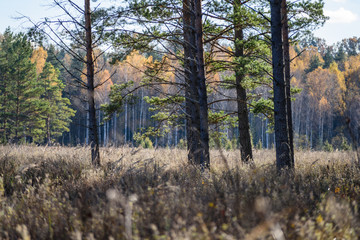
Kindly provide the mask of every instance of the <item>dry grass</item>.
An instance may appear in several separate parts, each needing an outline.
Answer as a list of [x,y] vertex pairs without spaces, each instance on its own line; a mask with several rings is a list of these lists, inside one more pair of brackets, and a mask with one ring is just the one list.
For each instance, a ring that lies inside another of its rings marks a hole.
[[[360,199],[360,171],[352,162],[353,154],[345,152],[299,152],[296,156],[296,172],[291,174],[278,174],[274,166],[274,151],[255,151],[256,168],[240,165],[237,152],[212,152],[212,170],[204,173],[186,163],[186,151],[175,149],[150,150],[123,148],[110,148],[102,149],[103,164],[101,168],[94,169],[89,163],[89,150],[85,148],[6,146],[0,148],[0,238],[7,239],[262,239],[357,239],[360,234],[360,220],[358,210]],[[225,166],[224,155],[229,167]]]

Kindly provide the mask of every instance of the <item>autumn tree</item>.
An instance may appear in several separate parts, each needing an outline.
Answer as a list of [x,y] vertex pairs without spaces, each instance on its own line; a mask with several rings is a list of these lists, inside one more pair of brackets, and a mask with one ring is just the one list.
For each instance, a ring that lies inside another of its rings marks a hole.
[[[94,165],[100,165],[99,141],[95,101],[95,89],[100,85],[95,83],[95,60],[105,52],[101,51],[99,55],[94,55],[94,49],[103,43],[103,38],[104,28],[102,28],[104,22],[108,21],[108,18],[105,18],[97,12],[93,12],[90,6],[90,0],[84,0],[84,7],[81,7],[71,0],[66,1],[52,0],[55,6],[65,13],[66,19],[55,19],[47,18],[43,21],[35,25],[31,32],[34,36],[38,36],[40,32],[56,45],[65,51],[74,59],[86,66],[86,72],[82,72],[82,68],[74,69],[86,77],[85,83],[80,77],[75,75],[73,69],[69,69],[62,65],[66,70],[74,79],[72,85],[76,85],[77,87],[86,89],[87,93],[86,100],[88,105],[89,119],[89,123],[87,127],[89,128],[89,138],[91,150],[91,160]],[[92,30],[94,25],[97,26],[96,31]],[[81,54],[84,53],[85,57]]]

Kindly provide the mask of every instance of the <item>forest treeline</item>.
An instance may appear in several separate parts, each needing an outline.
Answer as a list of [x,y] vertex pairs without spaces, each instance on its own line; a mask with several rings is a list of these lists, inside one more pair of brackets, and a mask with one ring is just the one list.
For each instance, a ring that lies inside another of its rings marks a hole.
[[[25,34],[16,34],[8,30],[1,36],[0,64],[1,76],[1,139],[3,143],[34,143],[38,144],[57,143],[71,146],[89,144],[87,103],[80,96],[85,94],[71,83],[75,81],[65,68],[84,68],[84,66],[69,55],[51,45],[44,48],[33,45]],[[356,132],[356,141],[360,141],[358,128],[360,119],[360,90],[360,38],[345,39],[341,42],[331,46],[326,45],[325,40],[311,38],[296,45],[291,48],[292,66],[292,85],[296,90],[293,99],[294,141],[297,148],[322,150],[349,149],[352,141],[349,130]],[[171,87],[164,84],[158,91],[144,87],[135,92],[131,102],[124,103],[124,110],[108,119],[100,106],[110,102],[109,95],[112,86],[132,81],[138,87],[145,76],[146,66],[163,57],[155,54],[134,51],[122,61],[110,64],[106,55],[99,59],[96,66],[105,65],[96,78],[97,82],[107,82],[95,92],[101,146],[140,145],[147,147],[176,147],[186,148],[184,124],[162,125],[153,116],[161,115],[161,111],[151,106],[151,97],[172,91]],[[236,102],[220,101],[225,96],[237,97],[235,90],[217,83],[209,96],[209,101],[217,101],[212,108],[214,119],[217,111],[220,115],[227,114],[225,121],[212,121],[211,128],[210,147],[217,148],[216,139],[220,138],[221,146],[227,149],[239,149],[236,113]],[[249,119],[253,146],[259,148],[274,148],[273,122],[272,117],[259,109],[259,105],[252,105],[254,101],[266,102],[271,100],[271,87],[265,84],[261,84],[248,92],[251,97],[248,102],[250,109]],[[158,128],[161,134],[150,136],[145,140],[140,140],[139,135],[149,128],[154,129]],[[223,83],[232,74],[226,71],[214,74],[213,79]],[[176,82],[176,76],[169,72],[166,77]],[[347,116],[351,120],[350,129],[345,121]]]
[[332,46],[327,46],[323,40],[313,37],[310,31],[321,26],[327,19],[323,12],[324,2],[320,0],[287,1],[283,0],[260,1],[214,1],[184,0],[181,5],[178,1],[131,1],[108,8],[91,8],[89,0],[85,0],[84,8],[70,1],[54,1],[54,5],[64,12],[65,19],[46,18],[29,29],[28,34],[13,34],[9,28],[3,35],[1,41],[1,104],[2,142],[9,143],[61,144],[65,145],[90,144],[92,161],[96,165],[100,164],[99,146],[138,145],[153,147],[179,146],[187,149],[189,161],[206,168],[210,167],[209,152],[210,147],[233,149],[239,148],[242,162],[252,162],[252,148],[276,148],[277,168],[294,167],[294,147],[325,150],[356,148],[359,141],[358,67],[359,38],[346,39]]

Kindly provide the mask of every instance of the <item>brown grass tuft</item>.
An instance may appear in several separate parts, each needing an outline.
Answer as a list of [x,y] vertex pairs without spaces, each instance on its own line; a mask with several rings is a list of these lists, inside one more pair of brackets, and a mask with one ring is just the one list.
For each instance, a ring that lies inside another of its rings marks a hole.
[[[238,152],[212,152],[212,171],[204,172],[187,164],[185,151],[177,149],[162,149],[154,150],[123,148],[105,148],[100,151],[103,161],[101,168],[93,168],[90,164],[89,148],[10,146],[1,146],[0,154],[0,238],[6,239],[260,239],[356,239],[360,234],[359,215],[358,211],[360,199],[360,171],[352,162],[353,154],[349,152],[300,152],[296,154],[296,172],[289,174],[277,174],[274,164],[274,151],[255,151],[255,168],[240,164]],[[224,166],[224,155],[229,167]]]

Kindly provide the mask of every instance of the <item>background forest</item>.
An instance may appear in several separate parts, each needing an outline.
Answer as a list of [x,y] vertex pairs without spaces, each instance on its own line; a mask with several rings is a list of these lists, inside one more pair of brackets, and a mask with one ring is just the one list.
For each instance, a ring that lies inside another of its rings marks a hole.
[[[56,143],[68,146],[83,145],[89,144],[87,104],[84,97],[85,93],[74,84],[76,80],[72,73],[78,73],[78,78],[83,77],[75,70],[86,68],[83,64],[64,51],[51,45],[40,46],[32,44],[25,34],[15,34],[9,29],[0,36],[1,108],[1,142],[6,143],[32,143],[41,144]],[[350,131],[355,133],[356,141],[359,142],[360,98],[360,39],[356,38],[346,39],[332,46],[327,46],[324,40],[311,37],[291,47],[292,86],[296,89],[293,98],[294,141],[296,148],[323,150],[330,151],[334,149],[348,150],[352,141]],[[132,99],[124,104],[122,111],[107,119],[101,106],[110,102],[109,96],[112,86],[132,82],[134,86],[140,86],[145,76],[146,66],[162,60],[163,56],[156,53],[139,52],[134,50],[121,61],[110,63],[111,57],[104,54],[96,62],[97,70],[96,83],[104,83],[96,91],[95,99],[96,103],[99,139],[102,146],[138,145],[141,141],[139,137],[147,128],[159,129],[159,134],[149,136],[143,145],[149,147],[176,147],[185,148],[185,138],[184,123],[165,124],[156,118],[162,112],[155,107],[151,98],[171,94],[174,90],[171,86],[164,84],[158,89],[143,87],[133,93]],[[210,147],[216,147],[214,138],[220,138],[222,146],[228,149],[239,148],[237,122],[235,115],[237,107],[234,101],[220,101],[223,99],[236,96],[236,91],[223,84],[233,73],[227,70],[212,73],[212,79],[216,79],[209,94],[209,101],[215,102],[210,108],[214,115],[218,113],[226,117],[221,121],[212,121]],[[250,110],[249,118],[253,147],[270,149],[274,147],[273,120],[271,114],[264,109],[271,100],[271,87],[265,79],[264,82],[250,84],[248,91],[249,95],[248,102]],[[170,71],[165,75],[170,81],[177,82],[177,76]],[[350,130],[344,120],[351,119]]]

